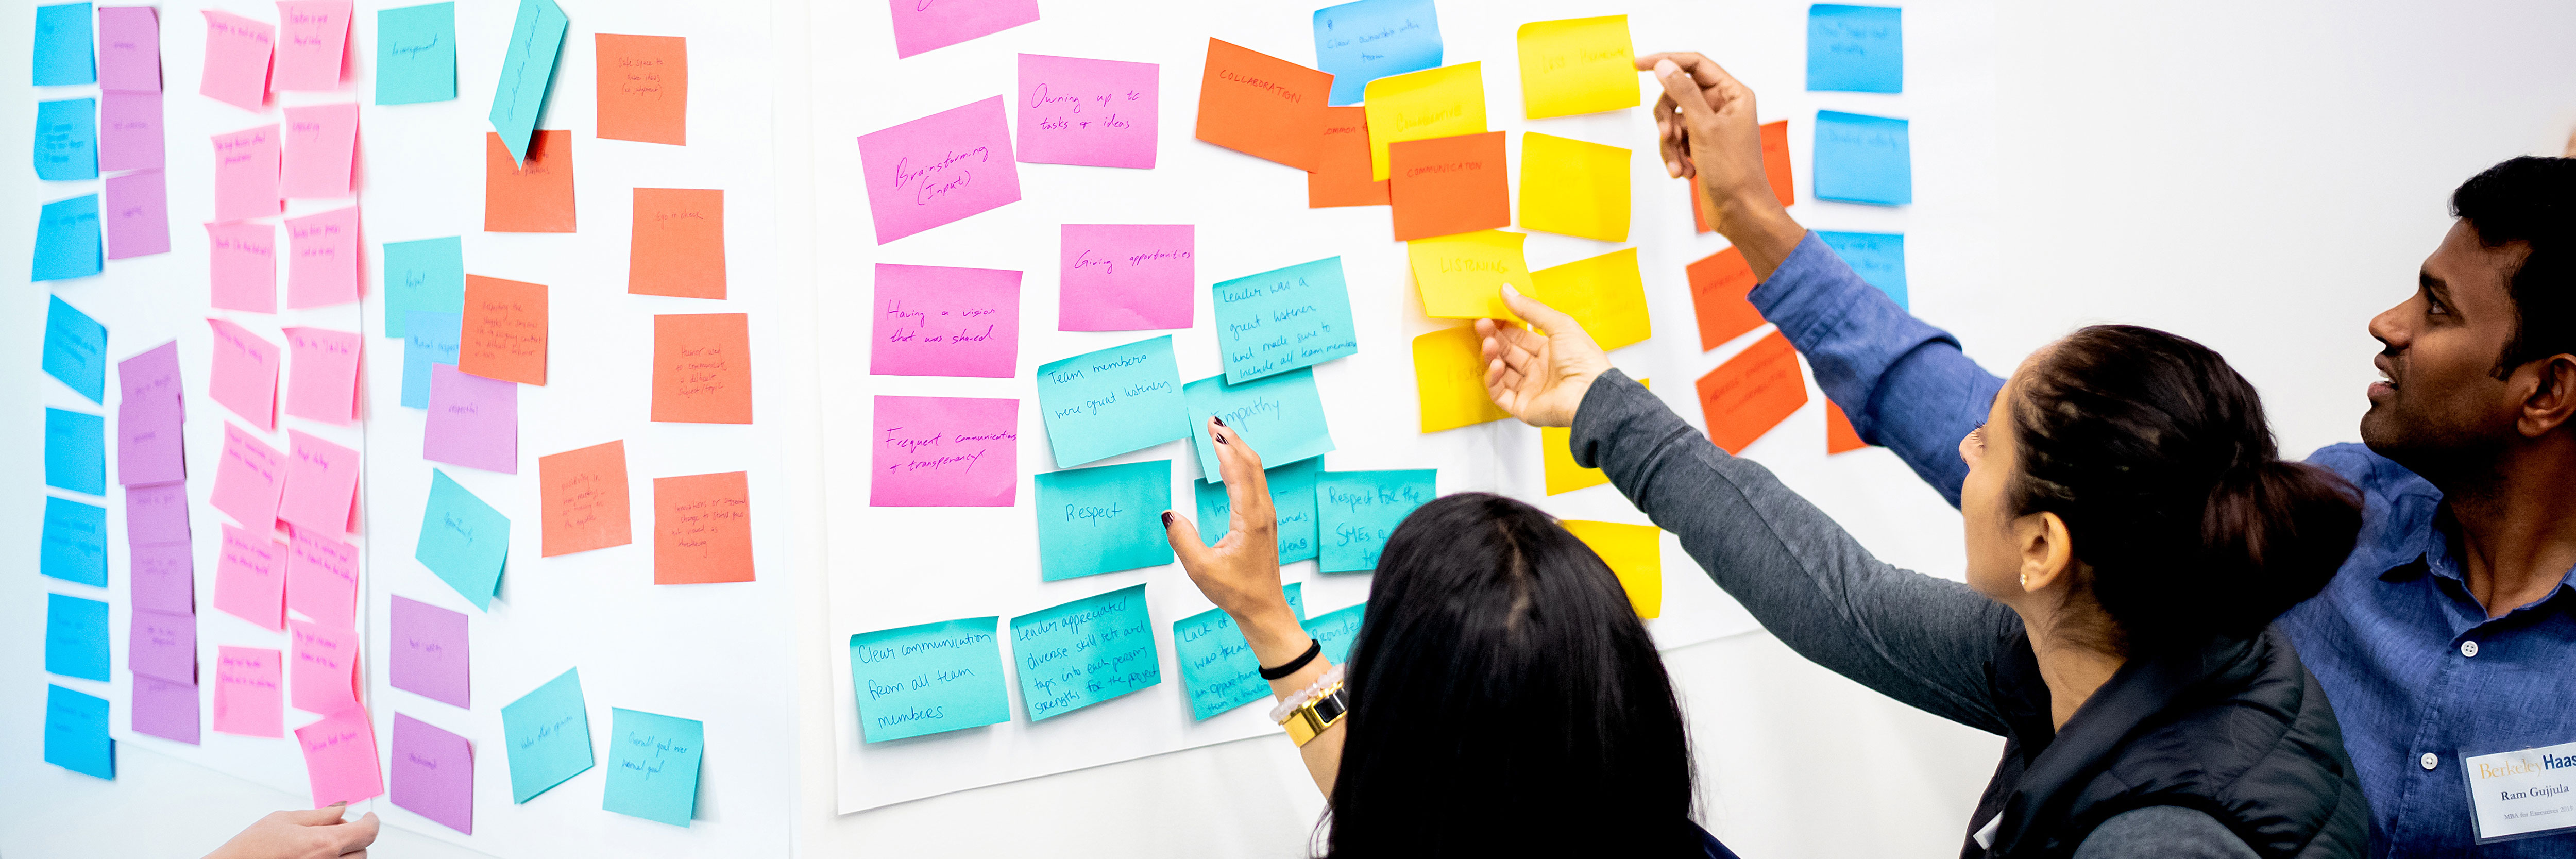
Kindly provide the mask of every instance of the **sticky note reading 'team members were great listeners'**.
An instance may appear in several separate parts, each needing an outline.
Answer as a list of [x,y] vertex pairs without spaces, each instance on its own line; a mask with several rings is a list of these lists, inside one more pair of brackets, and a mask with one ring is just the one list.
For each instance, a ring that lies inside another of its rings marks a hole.
[[1377,79],[1365,87],[1366,121],[1370,136],[1372,176],[1375,181],[1390,178],[1389,145],[1394,142],[1486,133],[1487,125],[1480,62],[1471,62]]
[[1159,66],[1152,64],[1022,53],[1018,55],[1017,158],[1024,162],[1148,169],[1155,165]]
[[893,36],[899,59],[970,40],[1038,20],[1040,12],[1037,0],[944,0],[934,3],[917,0],[890,0]]
[[[1284,564],[1315,558],[1317,553],[1317,519],[1314,498],[1314,483],[1321,470],[1323,459],[1316,457],[1264,469],[1264,475],[1271,498],[1278,534],[1278,562]],[[1203,543],[1212,547],[1229,531],[1232,506],[1229,485],[1193,480],[1198,519],[1195,523]]]
[[434,468],[432,484],[414,557],[480,609],[488,610],[497,591],[507,555],[510,520],[442,472]]
[[1188,383],[1184,389],[1193,441],[1204,480],[1219,483],[1224,481],[1204,417],[1214,415],[1223,420],[1228,430],[1260,451],[1265,465],[1273,468],[1333,451],[1334,447],[1311,370],[1303,369],[1238,384],[1227,383],[1223,376],[1213,376]]
[[1007,378],[1016,373],[1022,271],[924,266],[880,263],[875,265],[870,373],[876,375],[961,376]]
[[655,478],[655,584],[689,584],[755,581],[753,557],[751,515],[746,471]]
[[1812,153],[1812,191],[1820,199],[1880,205],[1903,205],[1912,203],[1909,131],[1909,120],[1832,111],[1818,111]]
[[654,316],[654,353],[651,420],[661,422],[748,424],[753,422],[752,376],[747,313],[719,314],[666,314]]
[[620,708],[612,708],[612,725],[607,740],[609,763],[603,802],[603,809],[685,828],[693,816],[704,744],[704,725],[701,721]]
[[1524,23],[1517,35],[1525,116],[1534,119],[1640,107],[1642,99],[1626,15],[1608,16]]
[[1228,382],[1237,384],[1310,366],[1357,353],[1358,345],[1340,257],[1336,256],[1216,283],[1212,287],[1216,332]]
[[996,96],[857,137],[877,243],[883,244],[1022,199],[1002,96]]
[[586,707],[577,669],[571,669],[506,705],[501,709],[505,744],[513,801],[521,804],[574,776],[590,769],[594,764]]
[[1173,553],[1160,523],[1160,514],[1171,507],[1171,460],[1152,461],[1039,473],[1035,476],[1038,547],[1042,580],[1051,581],[1172,563]]
[[457,369],[486,378],[536,385],[545,385],[549,336],[549,293],[544,285],[470,275],[466,279],[464,308]]
[[1024,703],[1031,722],[1042,721],[1156,685],[1161,681],[1159,660],[1143,583],[1014,617],[1010,622],[1012,651]]
[[[1221,609],[1213,609],[1173,622],[1173,637],[1176,660],[1195,720],[1204,720],[1249,703],[1273,696],[1267,682],[1259,676],[1260,665],[1238,625]],[[1282,589],[1293,615],[1303,619],[1302,583],[1289,583]]]
[[1713,444],[1732,454],[1739,454],[1753,442],[1807,403],[1806,388],[1794,348],[1786,337],[1774,331],[1699,379],[1696,388]]
[[1071,357],[1039,366],[1036,374],[1037,398],[1056,464],[1064,468],[1182,438],[1190,432],[1170,336],[1166,335]]
[[1313,32],[1319,69],[1333,76],[1330,105],[1352,105],[1360,103],[1367,83],[1378,78],[1437,67],[1443,57],[1443,45],[1433,0],[1357,0],[1316,10],[1313,15]]
[[1391,143],[1389,188],[1394,239],[1407,240],[1504,227],[1511,225],[1511,201],[1508,188],[1504,132],[1503,131]]
[[1903,92],[1903,50],[1901,8],[1834,4],[1811,4],[1808,15],[1806,89],[1813,91],[1846,91],[1880,93]]
[[855,634],[849,640],[853,684],[864,742],[876,743],[1009,721],[1008,692],[1001,656],[998,618],[990,616],[929,623]]
[[1195,231],[1194,225],[1064,224],[1060,231],[1060,261],[1059,331],[1114,331],[1190,328],[1193,322]]
[[1374,570],[1386,542],[1399,523],[1416,508],[1436,497],[1436,471],[1429,469],[1329,472],[1320,473],[1316,486],[1320,538],[1319,565],[1320,572],[1354,572]]
[[871,506],[1013,506],[1016,493],[1017,416],[1019,400],[1005,399],[878,396],[873,399]]
[[1313,171],[1320,166],[1321,141],[1333,76],[1213,38],[1209,40],[1195,128],[1196,139],[1302,170]]

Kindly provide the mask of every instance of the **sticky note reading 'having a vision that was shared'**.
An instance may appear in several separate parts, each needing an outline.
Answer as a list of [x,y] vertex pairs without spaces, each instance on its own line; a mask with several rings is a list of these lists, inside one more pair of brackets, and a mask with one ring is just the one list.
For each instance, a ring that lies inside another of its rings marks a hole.
[[1002,98],[997,96],[864,135],[857,138],[878,245],[1014,202],[1022,198]]
[[870,506],[1013,506],[1016,493],[1016,453],[1018,446],[1018,399],[995,399],[876,396],[874,401]]
[[990,616],[929,623],[855,634],[849,640],[853,684],[864,742],[876,743],[1009,721],[1008,690],[1000,654],[999,618]]
[[1124,696],[1160,683],[1160,665],[1143,583],[1015,617],[1010,622],[1012,649],[1025,707],[1033,723]]
[[1336,256],[1216,283],[1212,287],[1215,323],[1227,381],[1235,384],[1303,368],[1357,353],[1358,346],[1340,257]]
[[905,265],[879,263],[874,268],[875,286],[869,372],[878,375],[926,375],[1006,378],[1016,374],[1021,271]]

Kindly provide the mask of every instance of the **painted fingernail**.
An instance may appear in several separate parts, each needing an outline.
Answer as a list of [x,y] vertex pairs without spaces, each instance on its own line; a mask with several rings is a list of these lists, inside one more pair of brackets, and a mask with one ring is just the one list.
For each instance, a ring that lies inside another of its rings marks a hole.
[[1174,515],[1169,511],[1164,511],[1161,515],[1162,524],[1167,528],[1171,527],[1174,521]]
[[1219,426],[1226,426],[1225,422],[1222,420],[1221,416],[1212,416],[1212,421]]
[[1217,444],[1229,444],[1229,443],[1224,434],[1220,433],[1212,433],[1212,437]]

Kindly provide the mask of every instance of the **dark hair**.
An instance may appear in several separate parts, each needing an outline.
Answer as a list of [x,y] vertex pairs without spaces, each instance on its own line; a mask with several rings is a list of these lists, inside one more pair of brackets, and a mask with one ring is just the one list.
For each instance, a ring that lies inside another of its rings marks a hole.
[[1408,515],[1387,540],[1346,669],[1347,733],[1332,798],[1327,854],[1338,859],[1385,856],[1666,855],[1698,848],[1697,835],[1684,825],[1694,807],[1693,771],[1683,717],[1654,644],[1610,569],[1587,546],[1541,511],[1515,500],[1482,492],[1439,497]]
[[2468,222],[2482,245],[2492,248],[2516,242],[2528,243],[2529,253],[2509,276],[2508,290],[2518,316],[2515,332],[2502,351],[2494,374],[2501,379],[2523,364],[2557,354],[2576,353],[2576,260],[2570,260],[2570,243],[2576,243],[2576,158],[2525,156],[2503,161],[2470,178],[2456,189],[2450,201],[2451,214]]
[[2021,456],[2007,502],[2019,513],[2055,512],[2072,535],[2073,555],[2090,569],[2089,594],[2117,628],[2100,631],[2104,649],[2121,653],[2254,635],[2289,607],[2318,593],[2351,551],[2361,524],[2359,497],[2347,482],[2325,469],[2280,459],[2258,395],[2215,351],[2175,334],[2138,326],[2108,325],[2080,329],[2031,362],[2010,410]]

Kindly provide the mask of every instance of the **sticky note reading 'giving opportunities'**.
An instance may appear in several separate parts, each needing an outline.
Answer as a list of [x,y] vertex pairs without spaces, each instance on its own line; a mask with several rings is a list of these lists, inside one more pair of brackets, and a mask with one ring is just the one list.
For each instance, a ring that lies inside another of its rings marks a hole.
[[1420,410],[1419,431],[1430,433],[1502,419],[1511,416],[1492,402],[1483,385],[1484,360],[1481,353],[1481,339],[1472,325],[1439,330],[1417,336],[1413,342],[1413,356]]
[[1184,437],[1189,432],[1171,337],[1166,335],[1063,359],[1040,366],[1036,374],[1038,402],[1057,466],[1065,468]]
[[1334,448],[1311,370],[1303,369],[1232,385],[1220,375],[1190,382],[1184,388],[1191,434],[1204,481],[1222,483],[1224,479],[1205,422],[1206,415],[1223,419],[1226,428],[1261,452],[1263,462],[1271,469],[1331,452]]
[[202,12],[207,27],[200,94],[255,113],[263,110],[270,79],[271,60],[274,47],[274,27],[268,23],[224,12],[209,10]]
[[1408,260],[1427,316],[1435,318],[1494,319],[1517,320],[1501,299],[1501,287],[1509,284],[1525,295],[1536,294],[1523,254],[1527,234],[1495,230],[1482,230],[1407,241]]
[[1040,473],[1035,476],[1037,531],[1042,580],[1051,581],[1172,563],[1173,553],[1160,525],[1159,513],[1171,508],[1171,460],[1154,461]]
[[915,0],[890,0],[892,28],[899,59],[966,41],[1038,20],[1039,10],[1036,0],[946,0],[932,4]]
[[1730,247],[1687,265],[1686,271],[1703,351],[1713,349],[1763,325],[1765,321],[1747,297],[1758,281],[1738,248]]
[[688,61],[685,37],[669,36],[620,35],[595,33],[597,126],[595,134],[600,138],[680,145],[686,144],[686,111],[688,95]]
[[504,742],[514,803],[524,803],[560,783],[591,768],[594,764],[584,697],[576,669],[571,669],[502,708]]
[[1727,452],[1736,454],[1807,403],[1807,394],[1793,345],[1775,330],[1698,380],[1697,391],[1713,443]]
[[612,729],[608,738],[610,760],[602,806],[606,810],[686,828],[694,812],[705,728],[700,721],[612,707]]
[[469,622],[466,615],[394,594],[390,604],[390,685],[459,707],[470,708],[470,659]]
[[509,520],[442,472],[433,468],[433,481],[415,551],[415,558],[479,609],[487,610],[496,593],[507,557]]
[[1638,107],[1642,100],[1626,15],[1596,17],[1524,23],[1517,34],[1525,116],[1534,119]]
[[1143,585],[1137,585],[1014,617],[1010,623],[1013,651],[1024,704],[1032,722],[1041,721],[1159,684],[1159,661]]
[[1021,271],[881,264],[874,268],[875,293],[870,372],[879,375],[926,375],[1006,378],[1016,374]]
[[274,225],[261,223],[205,224],[209,235],[210,303],[212,307],[262,313],[277,311]]
[[360,211],[357,205],[303,217],[286,219],[283,223],[289,238],[289,255],[287,305],[290,309],[329,306],[359,300],[360,242]]
[[874,398],[871,506],[1011,506],[1015,505],[1018,399],[995,399],[879,396]]
[[1520,225],[1526,228],[1610,242],[1627,241],[1630,219],[1630,172],[1631,150],[1532,132],[1524,134],[1521,164]]
[[1377,79],[1365,87],[1366,123],[1370,137],[1373,180],[1387,180],[1390,176],[1389,145],[1395,142],[1485,133],[1487,129],[1480,63],[1472,62]]
[[[1278,562],[1284,564],[1315,558],[1317,553],[1314,483],[1322,465],[1321,458],[1308,458],[1291,464],[1267,468],[1264,472],[1278,528]],[[1228,484],[1193,481],[1198,516],[1197,525],[1203,544],[1214,546],[1230,528],[1232,506]]]
[[622,439],[538,458],[542,526],[541,556],[547,557],[631,543],[629,487]]
[[1358,345],[1340,257],[1336,256],[1216,283],[1212,287],[1215,323],[1227,381],[1236,384],[1356,354]]
[[1001,98],[997,96],[864,135],[857,138],[877,242],[883,244],[1016,201],[1021,198],[1012,145]]
[[638,188],[634,190],[628,293],[714,299],[726,298],[726,262],[724,238],[724,192],[719,189],[682,189]]
[[731,472],[655,479],[655,584],[683,584],[751,581],[755,580],[746,472]]
[[498,134],[486,134],[486,182],[484,228],[485,232],[574,233],[577,225],[571,132],[566,130],[537,131],[526,147],[524,159],[514,159]]
[[1309,208],[1378,205],[1386,205],[1389,201],[1386,182],[1373,179],[1365,107],[1328,107],[1317,169],[1308,175]]
[[1437,67],[1444,51],[1433,0],[1357,0],[1316,10],[1313,15],[1313,31],[1319,68],[1333,76],[1330,105],[1352,105],[1361,102],[1366,84],[1378,78]]
[[1209,40],[1195,128],[1196,139],[1303,170],[1312,171],[1320,167],[1321,137],[1333,76],[1213,38]]
[[[1260,666],[1236,623],[1221,609],[1212,609],[1174,622],[1173,635],[1177,663],[1195,720],[1203,720],[1272,695],[1269,685],[1258,674]],[[1293,614],[1303,618],[1302,583],[1291,583],[1282,588]]]
[[464,318],[457,369],[487,378],[537,385],[546,384],[549,313],[547,286],[472,275],[466,277]]
[[1504,132],[1397,142],[1391,145],[1389,186],[1394,237],[1400,241],[1510,226],[1511,204],[1506,175]]
[[1660,530],[1654,526],[1568,519],[1559,522],[1595,552],[1608,566],[1623,586],[1633,607],[1641,618],[1653,619],[1659,616],[1662,596],[1662,569],[1660,549]]
[[1534,296],[1543,303],[1573,317],[1603,350],[1614,350],[1645,341],[1652,333],[1636,248],[1627,248],[1533,272],[1531,277],[1536,289]]
[[1189,328],[1193,322],[1194,260],[1194,225],[1116,225],[1064,224],[1060,231],[1060,276],[1059,331],[1114,331]]
[[930,623],[852,634],[849,644],[853,684],[864,742],[876,743],[1009,721],[1008,692],[1000,654],[998,618],[988,616]]
[[1155,165],[1159,66],[1155,64],[1054,56],[1022,53],[1018,55],[1018,160],[1025,162],[1148,169]]
[[1373,571],[1391,533],[1414,509],[1436,497],[1436,472],[1431,469],[1323,472],[1316,483],[1320,538],[1319,569],[1322,573]]
[[655,336],[651,420],[664,422],[748,424],[753,422],[752,382],[747,313],[660,315],[654,317]]

